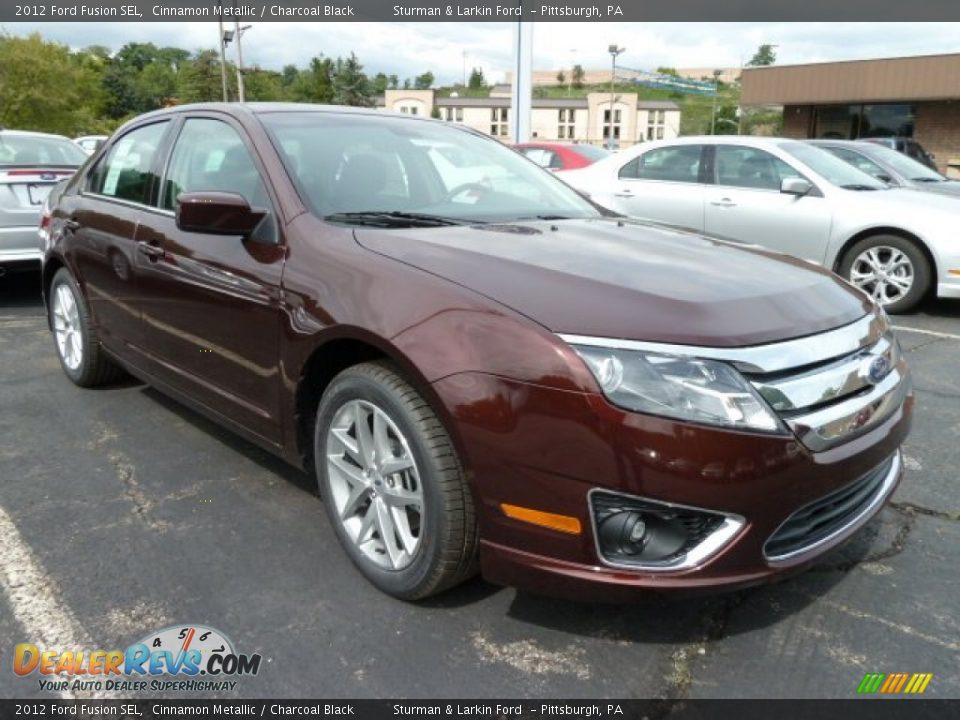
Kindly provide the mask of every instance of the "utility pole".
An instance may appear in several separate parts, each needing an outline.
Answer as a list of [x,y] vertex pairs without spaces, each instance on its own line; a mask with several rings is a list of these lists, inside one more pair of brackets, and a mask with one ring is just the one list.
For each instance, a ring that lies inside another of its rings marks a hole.
[[[226,60],[225,56],[224,29],[222,19],[218,19],[218,43],[220,58],[223,102],[228,102],[227,87]],[[218,8],[222,7],[222,3],[218,0]],[[222,17],[222,14],[217,17]]]
[[572,97],[572,89],[574,68],[575,66],[576,50],[575,48],[570,50],[571,56],[571,61],[568,79],[568,97]]
[[529,139],[531,118],[532,100],[532,69],[533,23],[525,21],[515,22],[514,39],[514,63],[512,88],[510,125],[513,143],[523,143]]
[[616,44],[610,44],[608,49],[612,59],[612,64],[610,88],[610,102],[608,132],[607,145],[610,150],[614,150],[614,117],[616,60],[618,55],[625,52],[625,48],[618,47]]
[[462,54],[462,65],[463,83],[463,87],[466,88],[467,86],[467,69],[466,71],[467,63],[467,51],[463,49]]

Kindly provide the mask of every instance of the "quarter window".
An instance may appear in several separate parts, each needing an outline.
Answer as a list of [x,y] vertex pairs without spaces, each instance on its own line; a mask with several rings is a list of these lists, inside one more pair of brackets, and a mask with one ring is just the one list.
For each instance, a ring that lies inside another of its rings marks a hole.
[[694,183],[699,182],[702,151],[702,145],[680,145],[654,149],[639,156],[622,167],[619,174],[619,178]]
[[186,120],[175,145],[164,185],[163,208],[174,209],[178,196],[184,192],[203,192],[207,191],[236,193],[244,197],[251,206],[269,207],[269,200],[263,181],[251,156],[238,133],[228,124],[218,120],[203,118],[191,118]]
[[749,147],[729,146],[721,145],[716,148],[716,162],[717,184],[726,186],[780,191],[782,180],[789,178],[802,178],[801,174],[785,162],[765,151]]
[[105,158],[96,168],[90,178],[87,187],[92,192],[115,198],[143,204],[150,204],[152,200],[150,196],[155,182],[153,168],[157,150],[169,125],[167,121],[152,124],[132,130],[115,143]]

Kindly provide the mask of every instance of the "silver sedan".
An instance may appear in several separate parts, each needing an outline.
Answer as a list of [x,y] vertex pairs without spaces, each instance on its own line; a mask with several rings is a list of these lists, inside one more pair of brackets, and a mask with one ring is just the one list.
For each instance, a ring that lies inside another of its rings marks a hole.
[[689,229],[724,239],[755,244],[830,267],[894,313],[909,310],[929,294],[960,299],[960,200],[902,188],[894,189],[822,149],[800,141],[772,138],[708,136],[641,144],[583,169],[564,173],[564,180],[588,194],[595,202],[622,214]]

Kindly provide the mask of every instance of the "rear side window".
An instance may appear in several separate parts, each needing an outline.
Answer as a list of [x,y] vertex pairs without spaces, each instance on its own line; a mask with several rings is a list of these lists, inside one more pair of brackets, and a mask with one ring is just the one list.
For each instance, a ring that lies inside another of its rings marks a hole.
[[183,192],[225,192],[239,194],[253,207],[269,208],[269,199],[263,181],[251,155],[237,131],[227,123],[209,118],[189,118],[185,122],[174,147],[163,188],[162,207],[173,210],[178,197]]
[[699,182],[703,145],[681,145],[657,148],[639,156],[622,167],[619,174],[619,178],[694,183]]
[[24,166],[35,165],[77,167],[83,163],[87,157],[74,143],[68,140],[54,137],[4,134],[0,136],[0,165]]
[[132,130],[117,141],[98,165],[90,177],[87,188],[91,191],[106,196],[143,204],[150,204],[149,194],[155,180],[153,169],[157,150],[169,125],[169,121],[163,121]]

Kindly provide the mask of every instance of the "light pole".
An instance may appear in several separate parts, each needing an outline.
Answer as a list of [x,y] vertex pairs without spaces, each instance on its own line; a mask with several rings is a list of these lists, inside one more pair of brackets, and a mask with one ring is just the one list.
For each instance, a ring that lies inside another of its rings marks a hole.
[[245,88],[243,75],[244,70],[241,39],[244,32],[250,29],[253,26],[249,25],[241,27],[238,21],[235,21],[235,31],[237,58],[237,71],[238,101],[241,103],[245,102]]
[[614,119],[615,87],[616,60],[618,55],[625,52],[625,48],[619,47],[615,44],[610,44],[607,51],[611,54],[612,64],[610,90],[610,102],[608,132],[607,145],[610,150],[614,149],[614,131],[613,133]]
[[571,61],[568,79],[568,97],[572,96],[572,89],[574,68],[575,66],[576,48],[570,49],[571,57]]
[[711,135],[715,135],[716,123],[717,100],[718,90],[718,80],[722,71],[718,69],[713,70],[714,82],[714,88],[711,117]]
[[[225,34],[222,19],[218,19],[218,43],[220,58],[223,103],[228,101],[227,88],[226,59],[225,58]],[[222,6],[220,0],[218,0],[218,8]]]

